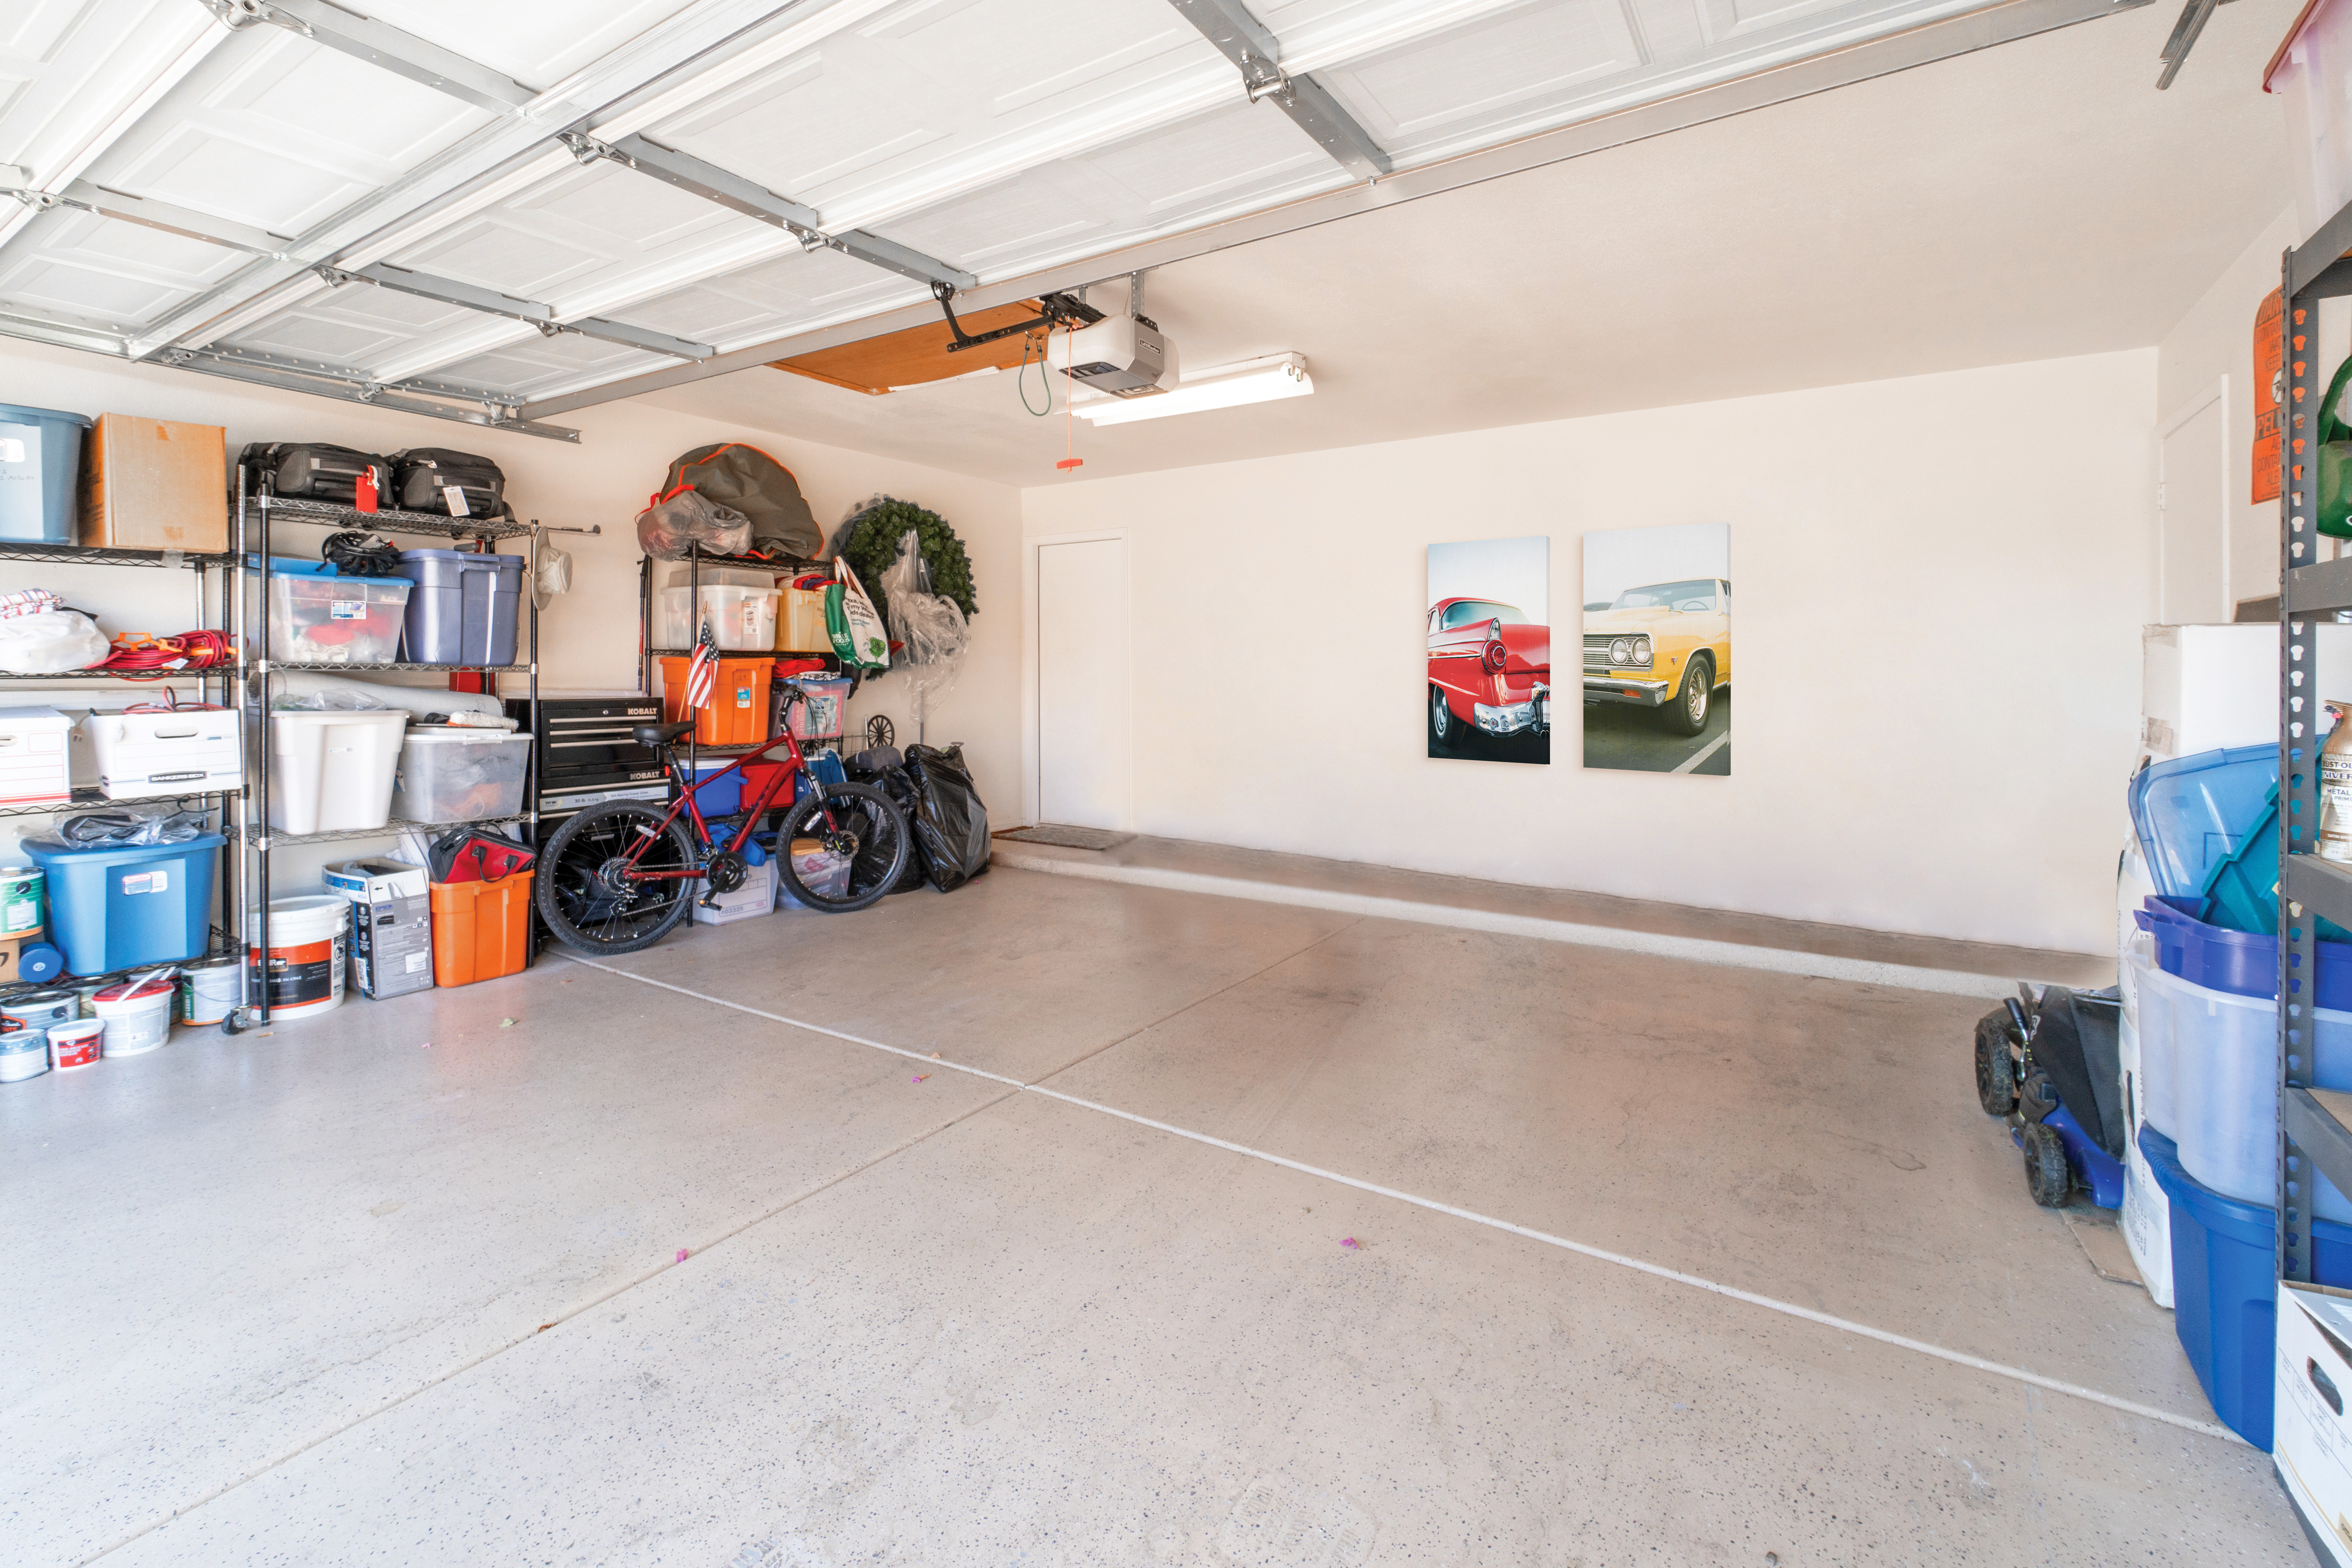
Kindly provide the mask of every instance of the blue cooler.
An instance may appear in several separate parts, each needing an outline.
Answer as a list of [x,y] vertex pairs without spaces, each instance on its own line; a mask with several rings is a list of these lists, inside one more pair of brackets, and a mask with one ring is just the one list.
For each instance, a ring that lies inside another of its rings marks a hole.
[[52,940],[64,950],[68,972],[84,976],[200,957],[208,948],[215,867],[226,838],[221,834],[205,834],[188,840],[166,844],[58,849],[26,841],[21,849],[46,872]]
[[694,770],[696,784],[694,797],[696,806],[706,819],[734,816],[742,809],[743,773],[740,771],[723,779],[714,777],[731,766],[736,759],[730,757],[720,760],[697,762]]
[[[2139,1133],[2139,1146],[2168,1201],[2177,1336],[2219,1418],[2255,1447],[2269,1452],[2273,1442],[2276,1293],[2275,1279],[2276,1210],[2228,1198],[2200,1184],[2180,1166],[2173,1141],[2147,1125]],[[2339,1287],[2352,1285],[2352,1226],[2315,1219],[2312,1225],[2315,1283]]]

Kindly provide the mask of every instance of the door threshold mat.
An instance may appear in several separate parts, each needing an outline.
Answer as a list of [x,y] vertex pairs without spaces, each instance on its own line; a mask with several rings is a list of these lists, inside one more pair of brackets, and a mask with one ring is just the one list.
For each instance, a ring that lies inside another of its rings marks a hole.
[[1009,830],[997,836],[1011,840],[1096,851],[1108,850],[1136,838],[1136,834],[1077,826],[1047,824]]

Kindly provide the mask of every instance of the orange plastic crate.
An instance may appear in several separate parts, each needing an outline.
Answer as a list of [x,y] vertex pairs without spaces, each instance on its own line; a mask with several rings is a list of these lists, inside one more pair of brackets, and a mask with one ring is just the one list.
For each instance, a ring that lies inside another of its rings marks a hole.
[[[711,706],[693,711],[696,742],[705,745],[743,744],[761,741],[769,735],[772,658],[719,658],[719,669]],[[666,657],[661,658],[665,717],[674,721],[688,717],[683,700],[689,658]]]
[[525,869],[498,880],[431,884],[430,892],[435,981],[438,986],[456,986],[519,973],[526,967],[531,909],[532,872]]

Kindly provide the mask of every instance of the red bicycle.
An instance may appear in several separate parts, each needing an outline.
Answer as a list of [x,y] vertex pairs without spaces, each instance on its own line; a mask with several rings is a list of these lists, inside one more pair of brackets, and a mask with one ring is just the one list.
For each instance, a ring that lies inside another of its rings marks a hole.
[[[703,789],[755,763],[789,763],[762,772],[758,787],[723,844],[701,809],[673,743],[694,726],[690,720],[636,727],[631,736],[655,752],[678,795],[666,809],[649,802],[616,802],[582,811],[556,832],[540,857],[534,899],[550,929],[564,943],[589,954],[622,954],[648,947],[685,919],[698,895],[706,902],[743,887],[753,865],[744,851],[780,795],[792,802],[777,834],[776,870],[784,889],[810,910],[845,913],[870,907],[898,883],[913,848],[905,813],[886,793],[865,784],[819,782],[788,729],[699,783]],[[824,869],[811,879],[793,846],[813,841],[822,853],[810,858]]]

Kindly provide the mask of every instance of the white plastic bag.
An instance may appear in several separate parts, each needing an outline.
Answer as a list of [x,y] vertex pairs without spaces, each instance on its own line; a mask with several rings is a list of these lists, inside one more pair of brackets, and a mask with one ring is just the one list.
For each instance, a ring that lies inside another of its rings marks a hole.
[[690,545],[698,545],[705,554],[737,555],[751,549],[751,520],[734,510],[714,503],[689,489],[653,504],[636,519],[637,540],[646,553],[660,560],[685,560]]
[[904,647],[899,662],[906,674],[919,736],[933,705],[955,682],[970,640],[966,618],[954,600],[928,592],[929,575],[921,557],[918,534],[911,529],[902,535],[898,558],[881,578],[891,637]]
[[72,610],[60,609],[0,618],[0,670],[20,675],[55,674],[88,668],[106,659],[111,652],[111,644],[89,616]]

